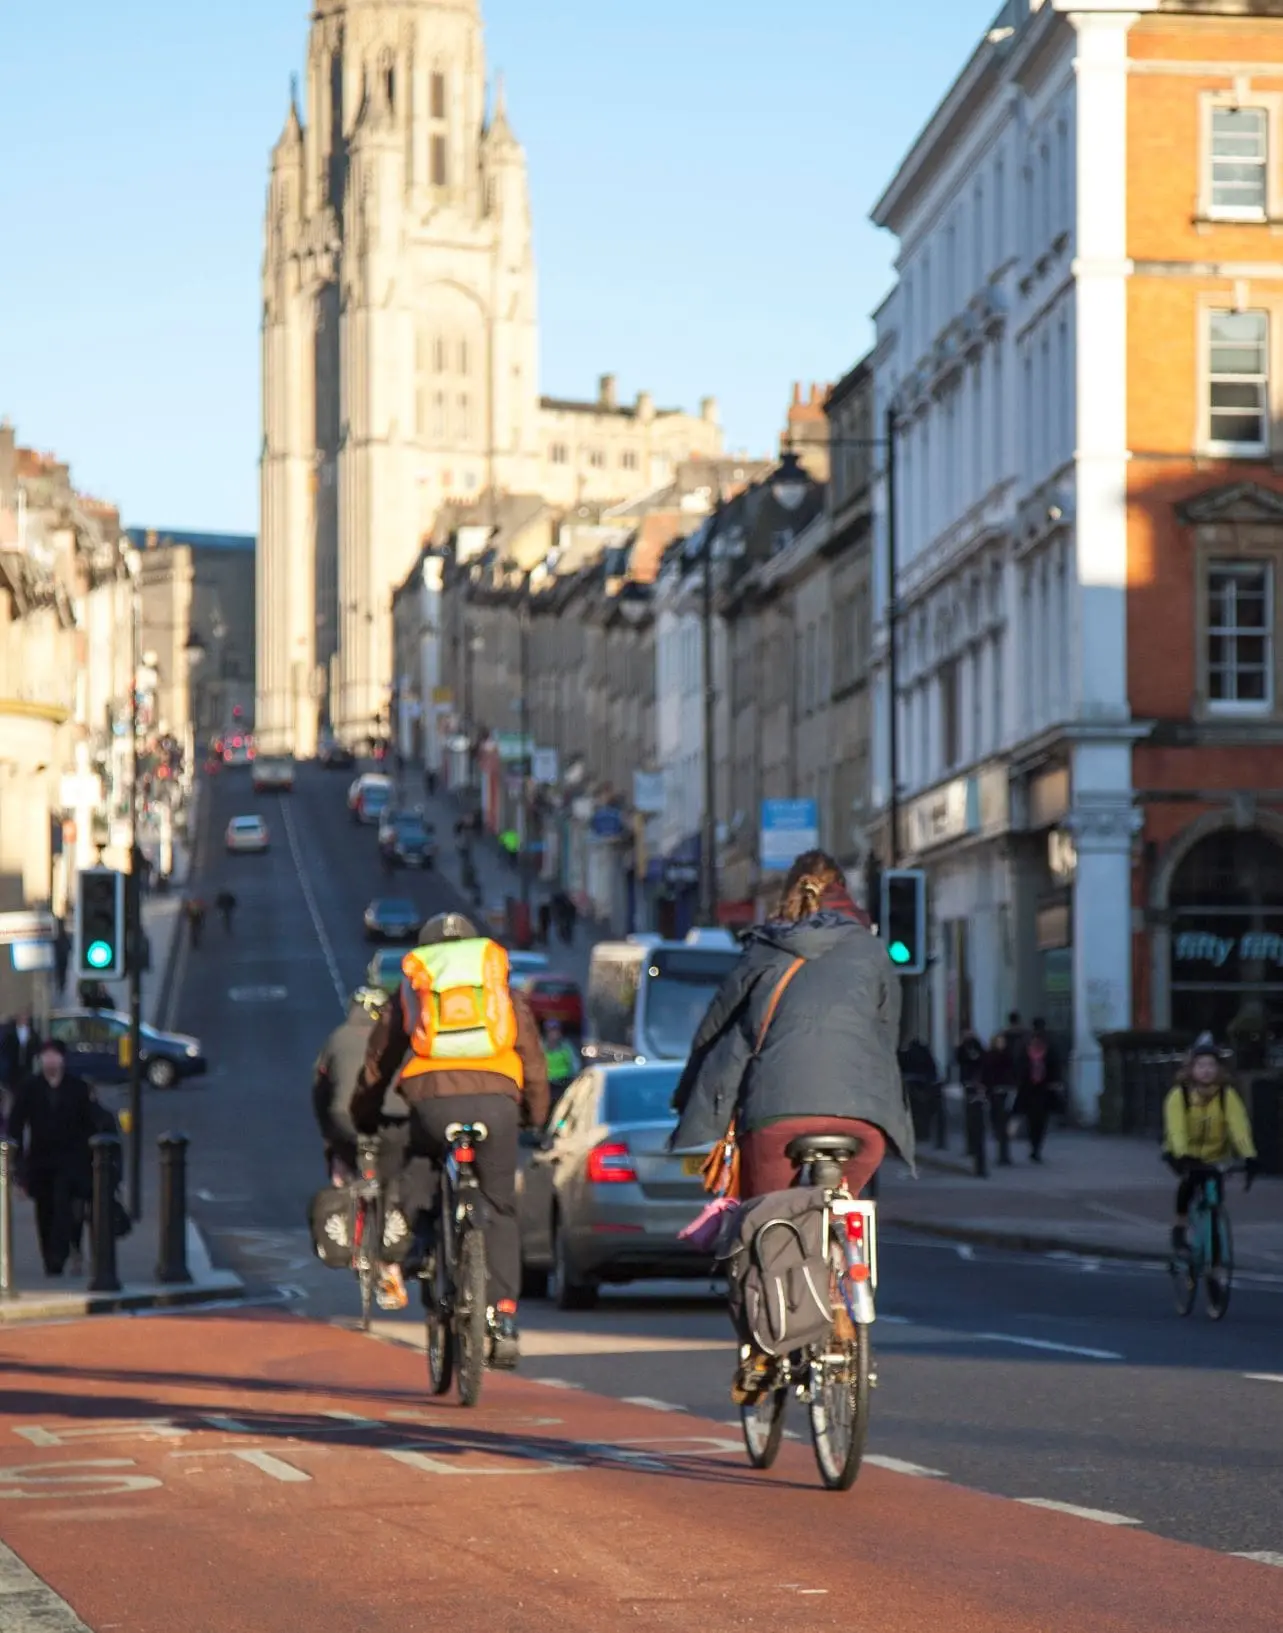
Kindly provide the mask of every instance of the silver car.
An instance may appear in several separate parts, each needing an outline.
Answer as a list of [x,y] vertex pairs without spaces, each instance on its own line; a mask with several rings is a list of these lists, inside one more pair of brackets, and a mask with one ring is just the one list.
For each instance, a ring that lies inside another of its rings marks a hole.
[[665,1145],[677,1122],[669,1106],[681,1073],[680,1065],[621,1064],[594,1066],[575,1079],[551,1112],[546,1130],[523,1141],[531,1151],[518,1176],[524,1293],[528,1296],[551,1296],[562,1309],[591,1309],[601,1283],[676,1277],[708,1277],[713,1261],[678,1240],[678,1232],[696,1217],[707,1201],[700,1174],[703,1154],[670,1155]]

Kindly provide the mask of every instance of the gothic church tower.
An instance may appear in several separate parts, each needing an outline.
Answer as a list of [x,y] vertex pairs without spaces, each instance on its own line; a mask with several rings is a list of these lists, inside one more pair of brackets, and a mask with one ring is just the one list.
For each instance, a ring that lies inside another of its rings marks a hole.
[[442,502],[492,491],[537,491],[540,468],[536,283],[525,157],[511,130],[501,91],[489,119],[479,0],[316,0],[307,63],[306,124],[295,99],[271,160],[263,274],[263,406],[256,724],[261,744],[312,753],[322,723],[353,740],[374,730],[392,672],[390,595],[410,568]]

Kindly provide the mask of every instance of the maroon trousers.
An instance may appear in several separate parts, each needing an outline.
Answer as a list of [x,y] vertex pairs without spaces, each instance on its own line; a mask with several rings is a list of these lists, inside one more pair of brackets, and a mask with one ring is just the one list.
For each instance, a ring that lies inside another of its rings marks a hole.
[[803,1116],[784,1119],[745,1134],[740,1141],[741,1180],[740,1189],[741,1199],[748,1199],[791,1187],[796,1183],[797,1171],[785,1155],[786,1146],[799,1135],[814,1134],[850,1135],[860,1138],[861,1146],[854,1158],[844,1165],[844,1174],[852,1195],[858,1197],[881,1163],[886,1153],[886,1140],[880,1129],[862,1120],[844,1118]]

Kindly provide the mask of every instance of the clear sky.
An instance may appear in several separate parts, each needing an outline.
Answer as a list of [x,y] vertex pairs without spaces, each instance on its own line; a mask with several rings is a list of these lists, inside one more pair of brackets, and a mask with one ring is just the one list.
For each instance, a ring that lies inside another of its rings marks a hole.
[[[505,72],[512,123],[529,154],[541,296],[543,391],[591,397],[600,373],[616,372],[625,398],[645,387],[664,405],[694,407],[703,394],[717,395],[732,447],[773,449],[793,379],[834,380],[868,347],[870,314],[890,280],[891,242],[866,223],[870,204],[997,11],[999,0],[808,0],[484,0],[490,67]],[[257,528],[261,224],[268,154],[287,112],[290,77],[303,63],[309,5],[303,0],[53,0],[8,8],[0,31],[0,413],[15,421],[20,440],[70,459],[77,485],[120,504],[127,523],[248,532]]]

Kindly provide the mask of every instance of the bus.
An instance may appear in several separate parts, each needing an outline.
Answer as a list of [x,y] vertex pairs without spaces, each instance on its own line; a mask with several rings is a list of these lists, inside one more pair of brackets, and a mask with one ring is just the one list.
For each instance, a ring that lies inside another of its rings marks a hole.
[[611,1063],[685,1061],[699,1025],[716,991],[741,957],[740,947],[647,939],[598,943],[591,955],[585,1011],[583,1060]]

